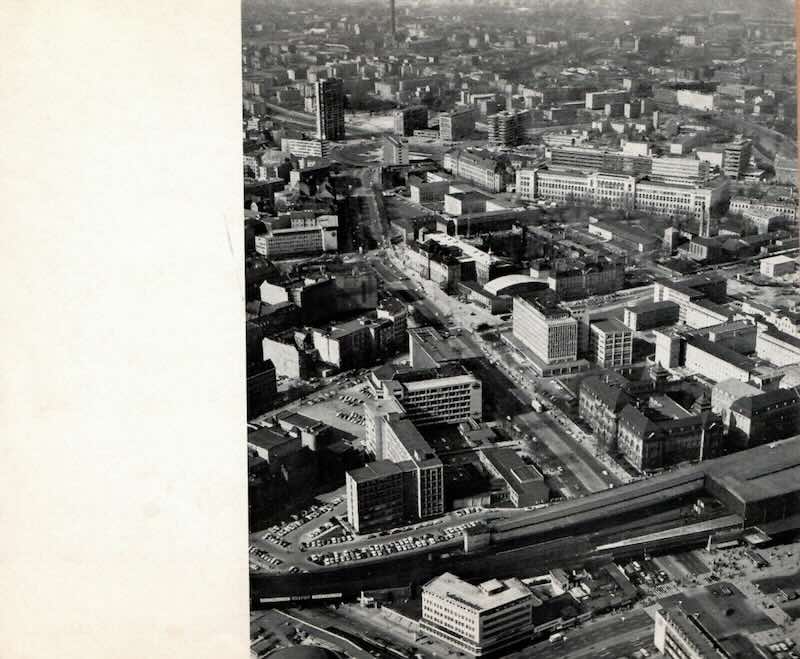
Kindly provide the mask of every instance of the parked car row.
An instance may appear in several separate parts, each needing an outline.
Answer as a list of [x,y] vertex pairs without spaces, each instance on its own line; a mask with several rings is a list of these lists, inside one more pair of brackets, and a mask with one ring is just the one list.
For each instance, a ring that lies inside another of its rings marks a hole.
[[462,534],[465,529],[475,527],[479,522],[476,520],[445,528],[441,532],[424,534],[403,538],[388,542],[371,544],[367,546],[318,554],[311,554],[308,559],[319,565],[327,566],[374,558],[426,548],[452,539]]
[[[283,562],[280,558],[274,557],[268,552],[258,547],[251,545],[249,549],[249,553],[252,557],[256,557],[269,566],[276,568],[280,566]],[[256,564],[255,561],[251,561]]]
[[365,421],[365,417],[362,415],[355,412],[350,412],[338,411],[336,416],[356,425],[364,425]]
[[282,539],[289,533],[312,520],[331,512],[343,499],[340,496],[327,503],[313,504],[311,507],[291,516],[292,521],[286,522],[269,527],[264,533],[262,537],[263,541],[271,542],[287,549],[291,545]]

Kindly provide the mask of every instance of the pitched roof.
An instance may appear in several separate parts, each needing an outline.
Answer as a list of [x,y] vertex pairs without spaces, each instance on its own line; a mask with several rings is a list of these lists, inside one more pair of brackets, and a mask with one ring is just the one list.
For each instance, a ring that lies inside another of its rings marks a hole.
[[741,398],[733,402],[731,406],[730,410],[748,417],[772,405],[791,402],[800,403],[800,398],[794,389],[780,389],[753,396]]

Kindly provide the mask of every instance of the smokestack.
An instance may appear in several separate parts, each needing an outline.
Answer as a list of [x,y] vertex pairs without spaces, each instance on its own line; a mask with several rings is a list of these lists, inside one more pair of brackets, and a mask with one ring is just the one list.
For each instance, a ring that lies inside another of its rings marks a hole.
[[391,24],[391,33],[393,42],[396,42],[396,28],[395,5],[395,0],[390,0]]

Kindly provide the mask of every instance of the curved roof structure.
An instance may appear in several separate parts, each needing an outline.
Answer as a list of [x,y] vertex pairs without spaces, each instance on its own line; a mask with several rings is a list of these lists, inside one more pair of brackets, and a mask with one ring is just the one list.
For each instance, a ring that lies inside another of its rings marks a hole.
[[534,278],[527,275],[516,274],[512,274],[499,277],[490,281],[484,286],[485,290],[494,295],[501,295],[504,289],[522,284],[535,283],[539,282]]

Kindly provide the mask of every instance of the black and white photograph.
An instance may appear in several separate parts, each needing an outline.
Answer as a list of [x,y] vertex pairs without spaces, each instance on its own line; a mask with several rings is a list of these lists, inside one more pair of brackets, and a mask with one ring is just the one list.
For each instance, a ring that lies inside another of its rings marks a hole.
[[0,0],[0,178],[2,266],[0,301],[0,659],[800,659],[800,225],[798,221],[798,0]]
[[491,657],[590,659],[799,657],[800,649],[800,291],[798,287],[796,46],[793,7],[785,2],[516,1],[244,1],[242,8],[242,119],[245,245],[251,656],[259,659]]

